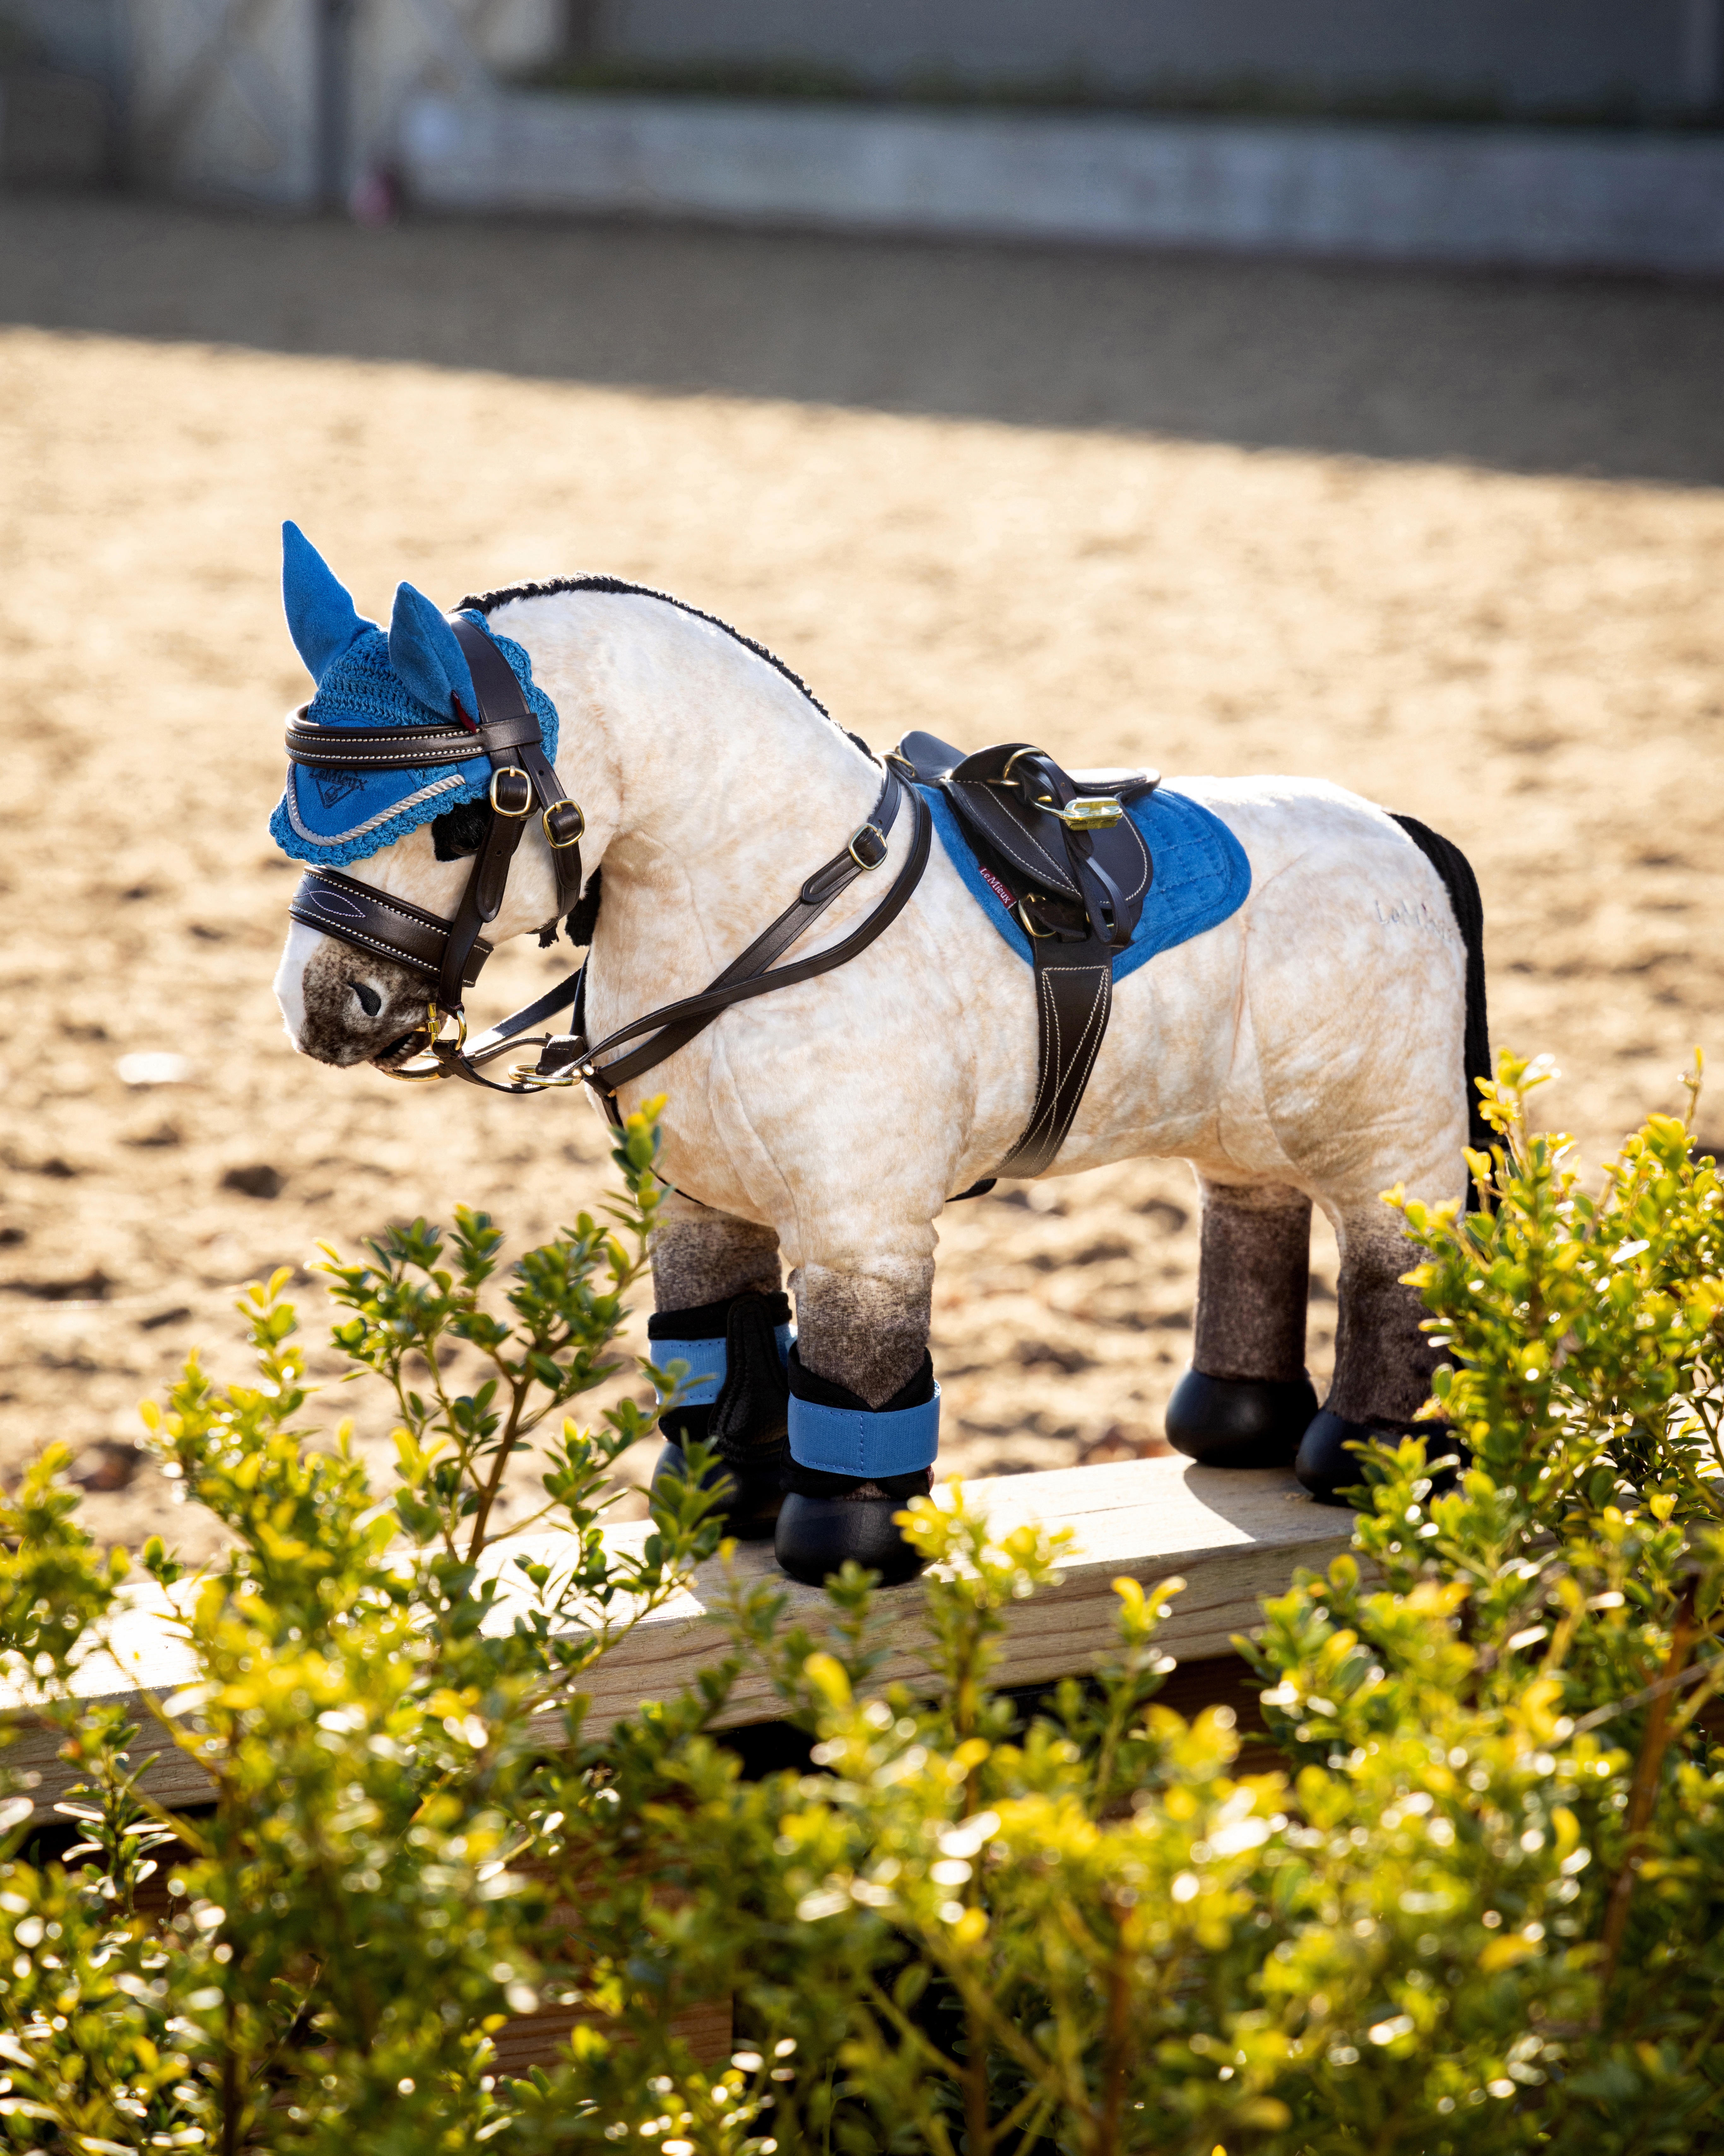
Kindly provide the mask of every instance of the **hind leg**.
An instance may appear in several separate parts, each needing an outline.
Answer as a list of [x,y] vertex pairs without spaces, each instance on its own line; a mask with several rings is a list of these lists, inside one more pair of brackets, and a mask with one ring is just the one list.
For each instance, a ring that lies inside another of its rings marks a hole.
[[1341,1256],[1335,1368],[1328,1400],[1306,1432],[1295,1463],[1299,1481],[1322,1502],[1343,1502],[1339,1492],[1364,1481],[1362,1464],[1348,1443],[1405,1433],[1429,1393],[1431,1373],[1442,1357],[1420,1326],[1426,1312],[1417,1291],[1402,1284],[1401,1277],[1418,1262],[1419,1254],[1377,1205],[1366,1214],[1341,1212],[1334,1216]]
[[1203,1211],[1193,1363],[1170,1401],[1166,1427],[1170,1443],[1201,1464],[1228,1469],[1285,1466],[1292,1461],[1318,1405],[1304,1366],[1310,1254],[1310,1199],[1284,1183],[1224,1183],[1199,1176]]
[[782,1291],[777,1237],[772,1230],[697,1205],[675,1193],[666,1199],[651,1247],[656,1311],[649,1323],[649,1349],[654,1363],[685,1362],[690,1375],[677,1403],[661,1412],[659,1430],[666,1441],[653,1478],[684,1471],[683,1445],[694,1440],[717,1445],[728,1492],[725,1509],[726,1529],[744,1540],[770,1537],[783,1495],[786,1448],[788,1385],[784,1366],[790,1340],[789,1302]]

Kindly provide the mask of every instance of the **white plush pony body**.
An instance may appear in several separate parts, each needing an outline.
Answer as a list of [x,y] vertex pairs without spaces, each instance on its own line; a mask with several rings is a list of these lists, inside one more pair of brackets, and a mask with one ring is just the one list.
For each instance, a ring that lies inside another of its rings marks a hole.
[[[1399,1428],[1424,1399],[1431,1358],[1402,1275],[1412,1260],[1380,1194],[1396,1183],[1432,1199],[1463,1195],[1468,1119],[1463,1053],[1467,955],[1443,877],[1388,814],[1315,779],[1169,779],[1225,822],[1249,857],[1250,894],[1227,920],[1157,955],[1116,984],[1109,1027],[1055,1174],[1141,1155],[1186,1159],[1198,1175],[1207,1213],[1195,1368],[1217,1382],[1288,1385],[1301,1380],[1310,1204],[1333,1222],[1342,1255],[1337,1369],[1329,1408],[1353,1430]],[[947,1199],[994,1172],[1026,1125],[1037,1086],[1037,1024],[1032,970],[1001,937],[938,843],[904,913],[856,958],[818,978],[740,1004],[622,1094],[624,1106],[665,1094],[663,1173],[677,1188],[656,1258],[660,1309],[710,1304],[790,1273],[802,1363],[875,1409],[901,1389],[924,1358],[938,1219]],[[586,815],[585,863],[604,872],[585,998],[589,1039],[708,985],[870,815],[883,773],[783,672],[721,626],[642,593],[575,588],[505,600],[488,611],[488,626],[522,645],[561,718],[556,772]],[[376,1059],[423,1016],[424,986],[404,968],[295,925],[275,984],[295,1047],[333,1064]],[[439,915],[453,914],[471,863],[437,860],[425,825],[346,871]],[[555,910],[548,852],[530,826],[491,942],[538,927]],[[792,957],[836,942],[876,904],[912,841],[903,814],[879,870],[857,879]]]

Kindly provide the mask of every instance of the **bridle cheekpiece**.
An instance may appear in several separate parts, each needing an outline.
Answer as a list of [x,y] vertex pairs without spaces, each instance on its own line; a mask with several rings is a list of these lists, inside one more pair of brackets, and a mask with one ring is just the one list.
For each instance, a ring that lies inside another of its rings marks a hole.
[[[308,722],[302,706],[286,727],[289,762],[313,769],[366,773],[488,761],[491,821],[454,917],[447,920],[335,870],[311,866],[296,891],[288,907],[294,920],[424,975],[427,987],[426,1038],[423,1051],[385,1074],[409,1081],[474,1075],[466,1042],[464,998],[492,950],[480,932],[499,911],[527,819],[537,803],[556,880],[557,918],[574,911],[581,893],[584,812],[567,794],[545,751],[540,722],[506,658],[486,632],[460,613],[447,617],[471,672],[479,711],[471,721],[454,699],[455,723],[384,729],[323,726]],[[543,998],[495,1029],[497,1050],[573,1003],[579,978],[577,970]],[[457,1029],[452,1041],[440,1037],[449,1019]]]

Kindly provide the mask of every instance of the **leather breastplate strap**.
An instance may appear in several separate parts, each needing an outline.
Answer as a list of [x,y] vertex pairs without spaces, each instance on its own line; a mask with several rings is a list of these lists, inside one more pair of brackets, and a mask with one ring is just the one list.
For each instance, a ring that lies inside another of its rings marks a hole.
[[907,767],[920,783],[939,788],[991,874],[991,881],[1007,891],[1032,943],[1037,1021],[1037,1081],[1030,1118],[995,1175],[1033,1178],[1050,1167],[1072,1129],[1111,1016],[1112,961],[1131,941],[1154,871],[1146,845],[1119,803],[1151,790],[1156,780],[1139,772],[1076,779],[1028,743],[1004,743],[965,757],[931,734],[906,735],[888,762]]
[[[745,1000],[815,977],[845,963],[877,938],[904,907],[924,871],[931,849],[932,820],[922,799],[890,771],[870,819],[842,850],[806,879],[797,898],[698,994],[657,1009],[589,1045],[583,1030],[548,1040],[535,1068],[517,1068],[516,1075],[527,1086],[584,1081],[598,1094],[613,1122],[618,1120],[616,1089],[654,1068],[698,1034],[725,1010]],[[824,951],[781,967],[773,964],[862,875],[877,870],[887,859],[888,835],[903,799],[910,803],[913,827],[909,852],[882,901],[847,937]],[[597,1058],[646,1033],[651,1036],[641,1046],[600,1065]],[[490,1044],[480,1043],[471,1052],[472,1060],[482,1060]]]

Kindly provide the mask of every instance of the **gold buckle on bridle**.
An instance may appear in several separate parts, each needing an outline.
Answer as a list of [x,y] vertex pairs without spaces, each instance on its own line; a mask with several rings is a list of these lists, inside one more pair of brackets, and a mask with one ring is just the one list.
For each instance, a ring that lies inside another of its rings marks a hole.
[[[547,842],[553,850],[560,850],[579,844],[586,829],[584,815],[578,803],[565,799],[550,803],[542,811],[541,820]],[[559,840],[553,832],[551,819],[557,811],[566,806],[573,809],[576,826],[569,837]]]
[[[523,818],[530,812],[533,796],[533,783],[529,775],[517,767],[502,767],[492,772],[488,789],[490,805],[497,814],[513,819]],[[520,778],[527,797],[520,809],[509,809],[500,803],[497,797],[497,786],[500,780],[512,777]]]
[[[886,834],[871,820],[860,828],[847,844],[847,850],[860,869],[871,873],[883,865],[887,857],[888,844]],[[877,859],[871,861],[863,859],[857,851],[857,842],[867,833],[872,833],[878,842],[881,850]]]
[[[430,1082],[452,1075],[451,1064],[461,1055],[466,1044],[467,1030],[464,1013],[446,1013],[435,1001],[428,1004],[426,1023],[428,1038],[425,1048],[399,1066],[383,1067],[383,1075],[405,1082]],[[445,1019],[452,1016],[457,1029],[453,1041],[444,1041],[440,1038]]]

